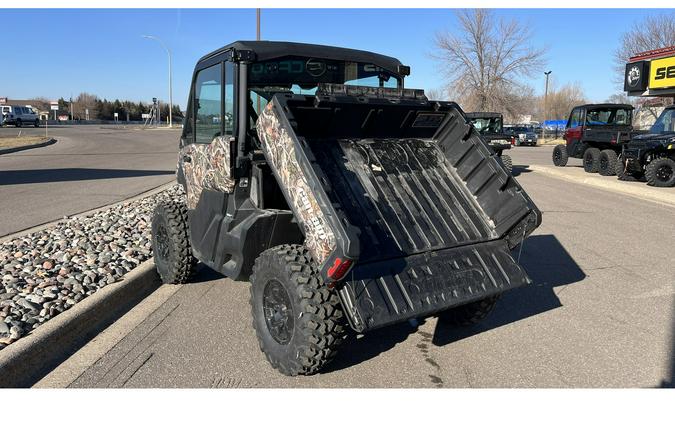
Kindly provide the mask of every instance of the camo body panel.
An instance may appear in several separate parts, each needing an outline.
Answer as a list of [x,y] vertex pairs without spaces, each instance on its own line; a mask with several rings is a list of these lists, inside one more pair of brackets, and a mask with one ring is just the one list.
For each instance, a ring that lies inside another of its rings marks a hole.
[[[183,148],[179,153],[186,184],[186,202],[189,209],[195,209],[203,188],[228,193],[234,190],[235,182],[231,174],[230,157],[230,142],[229,137],[218,136],[209,144],[192,143]],[[186,155],[191,157],[191,162],[186,162],[181,159]]]
[[276,171],[280,178],[280,186],[290,200],[290,205],[305,231],[305,245],[318,263],[322,264],[336,246],[335,236],[326,219],[312,190],[308,184],[307,179],[296,158],[296,146],[292,137],[283,126],[273,106],[273,102],[270,102],[263,111],[257,121],[257,130],[263,151],[269,163]]

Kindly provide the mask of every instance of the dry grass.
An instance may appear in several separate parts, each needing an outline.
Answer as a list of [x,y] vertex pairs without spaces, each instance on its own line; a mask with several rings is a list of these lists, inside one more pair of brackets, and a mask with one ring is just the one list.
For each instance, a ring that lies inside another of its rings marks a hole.
[[25,136],[19,137],[13,136],[15,137],[0,137],[0,150],[5,149],[18,147],[37,144],[42,142],[48,140],[49,138],[42,136]]

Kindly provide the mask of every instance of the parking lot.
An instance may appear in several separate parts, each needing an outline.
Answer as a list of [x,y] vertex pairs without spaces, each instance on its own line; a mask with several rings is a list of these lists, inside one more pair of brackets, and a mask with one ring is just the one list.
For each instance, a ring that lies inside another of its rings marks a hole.
[[[0,196],[2,200],[0,211],[0,237],[63,217],[122,200],[174,180],[179,130],[143,130],[133,127],[85,125],[48,127],[49,136],[58,139],[57,143],[46,147],[0,155]],[[34,135],[39,136],[45,135],[45,128],[26,128],[0,127],[0,136]]]
[[[317,376],[286,378],[270,367],[259,349],[251,323],[248,283],[230,281],[203,267],[194,283],[160,288],[41,381],[37,386],[104,387],[529,387],[645,387],[672,386],[675,363],[673,348],[675,328],[672,241],[675,236],[671,206],[556,178],[531,170],[530,165],[551,166],[551,146],[521,147],[512,150],[515,176],[543,212],[543,224],[526,240],[520,261],[533,280],[532,285],[505,293],[493,314],[475,327],[456,329],[432,317],[415,324],[405,323],[356,337],[352,336],[333,363]],[[174,161],[174,144],[157,134],[145,141],[147,146],[162,144],[163,165],[148,167],[155,171],[168,171]],[[170,180],[168,176],[144,175],[133,180]]]

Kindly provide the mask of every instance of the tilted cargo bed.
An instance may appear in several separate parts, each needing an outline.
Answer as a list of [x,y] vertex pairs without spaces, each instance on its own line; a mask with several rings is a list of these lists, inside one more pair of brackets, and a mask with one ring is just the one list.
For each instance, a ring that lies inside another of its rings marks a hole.
[[309,96],[276,94],[259,118],[258,127],[263,151],[306,236],[306,242],[324,274],[346,259],[356,262],[345,278],[337,287],[352,327],[360,332],[414,317],[432,314],[444,309],[494,295],[530,281],[509,252],[540,224],[541,214],[516,181],[502,167],[491,148],[479,137],[456,104],[409,98],[380,98],[373,96],[327,95]]

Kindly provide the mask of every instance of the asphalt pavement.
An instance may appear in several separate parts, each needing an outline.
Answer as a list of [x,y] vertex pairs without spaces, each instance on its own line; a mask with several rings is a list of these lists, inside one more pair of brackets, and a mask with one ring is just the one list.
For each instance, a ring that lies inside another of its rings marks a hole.
[[405,323],[351,338],[324,372],[314,376],[284,377],[271,368],[260,351],[251,325],[248,283],[231,281],[204,267],[192,284],[162,287],[42,380],[37,386],[104,387],[540,387],[656,387],[673,385],[675,316],[674,311],[675,286],[672,244],[675,234],[672,207],[543,175],[529,169],[530,164],[550,165],[551,146],[533,148],[520,147],[511,151],[516,177],[543,212],[543,223],[525,243],[521,263],[534,281],[532,285],[505,293],[490,318],[473,327],[457,329],[429,317],[417,326]]
[[[180,130],[156,129],[142,130],[134,127],[84,125],[49,127],[49,136],[57,139],[58,143],[46,147],[0,155],[0,237],[60,218],[116,202],[134,196],[175,179],[175,168]],[[45,135],[45,128],[23,128],[1,127],[0,136],[18,135],[19,131],[26,135]]]

